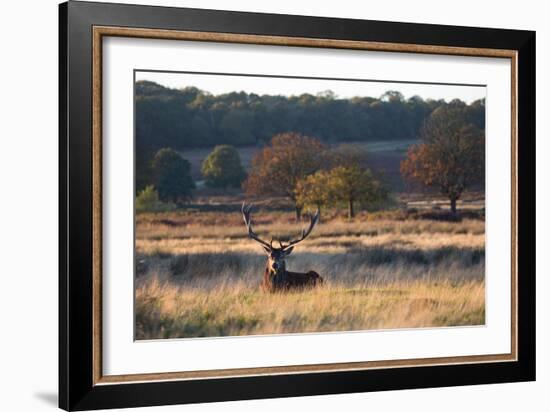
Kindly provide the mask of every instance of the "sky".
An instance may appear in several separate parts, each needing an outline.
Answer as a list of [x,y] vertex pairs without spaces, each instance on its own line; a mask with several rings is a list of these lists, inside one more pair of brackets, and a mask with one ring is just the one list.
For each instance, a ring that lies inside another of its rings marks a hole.
[[449,101],[458,98],[467,103],[486,97],[486,88],[482,86],[448,85],[368,81],[348,80],[339,80],[303,79],[272,77],[242,76],[243,75],[232,76],[217,74],[197,74],[136,71],[136,81],[145,80],[152,81],[169,88],[177,89],[192,86],[215,95],[226,93],[243,91],[248,93],[291,96],[306,93],[314,95],[330,90],[335,93],[338,98],[365,97],[379,97],[389,90],[401,92],[406,99],[416,95],[426,99],[442,99]]

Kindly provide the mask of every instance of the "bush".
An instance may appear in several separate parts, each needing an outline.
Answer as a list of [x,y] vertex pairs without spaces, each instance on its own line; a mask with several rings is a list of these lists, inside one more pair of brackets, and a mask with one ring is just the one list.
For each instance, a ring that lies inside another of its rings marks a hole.
[[137,195],[135,204],[136,212],[153,212],[168,211],[173,209],[174,207],[172,204],[166,203],[160,201],[158,193],[155,188],[151,185],[147,186]]

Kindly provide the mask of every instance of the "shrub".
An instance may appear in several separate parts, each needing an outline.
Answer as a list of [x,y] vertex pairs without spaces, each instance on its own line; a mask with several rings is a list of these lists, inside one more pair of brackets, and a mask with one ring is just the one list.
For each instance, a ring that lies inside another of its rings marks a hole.
[[137,196],[135,204],[136,212],[153,212],[168,211],[174,208],[173,204],[161,202],[158,193],[153,185],[146,186]]

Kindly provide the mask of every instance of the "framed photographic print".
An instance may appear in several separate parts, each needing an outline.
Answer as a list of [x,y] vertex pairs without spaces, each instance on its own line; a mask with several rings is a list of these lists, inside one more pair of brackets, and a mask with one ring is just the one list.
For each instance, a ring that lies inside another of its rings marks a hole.
[[60,5],[60,408],[79,410],[535,380],[535,216],[534,212],[535,88],[535,32],[523,31],[96,3],[70,2]]

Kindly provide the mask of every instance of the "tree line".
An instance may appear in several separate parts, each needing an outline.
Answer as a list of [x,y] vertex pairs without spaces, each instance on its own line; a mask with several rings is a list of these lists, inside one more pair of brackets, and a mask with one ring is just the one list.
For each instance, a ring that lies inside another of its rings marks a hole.
[[[223,144],[239,147],[253,145],[266,146],[275,135],[291,131],[308,136],[313,136],[325,144],[411,139],[418,136],[428,116],[436,109],[446,104],[443,100],[422,99],[416,95],[406,100],[400,92],[388,91],[379,98],[369,97],[339,98],[330,90],[316,95],[308,94],[289,96],[258,95],[253,93],[235,92],[218,95],[213,95],[194,87],[171,89],[149,81],[140,81],[135,84],[137,188],[141,189],[151,182],[152,176],[151,161],[156,152],[162,148],[171,148],[177,151],[193,148],[211,147]],[[467,106],[475,126],[484,129],[484,102],[481,100]]]
[[[305,206],[323,207],[345,205],[350,219],[354,217],[357,203],[366,209],[387,202],[390,194],[381,177],[368,167],[368,156],[360,147],[352,144],[328,145],[318,138],[294,131],[275,134],[265,146],[257,151],[252,160],[248,174],[243,168],[239,154],[233,145],[217,145],[203,162],[201,170],[206,186],[222,188],[241,187],[249,197],[275,196],[287,198],[294,206],[298,220]],[[409,148],[406,158],[401,162],[401,174],[413,184],[437,190],[449,199],[452,213],[456,213],[456,204],[465,190],[484,180],[485,132],[480,126],[476,111],[471,106],[457,100],[441,105],[430,114],[419,131],[420,141]],[[147,185],[138,197],[138,204],[159,205],[163,202],[179,203],[189,199],[195,186],[190,174],[190,164],[173,148],[162,148],[154,154],[151,164],[151,178],[153,185]],[[476,106],[484,107],[484,102],[476,102]]]

